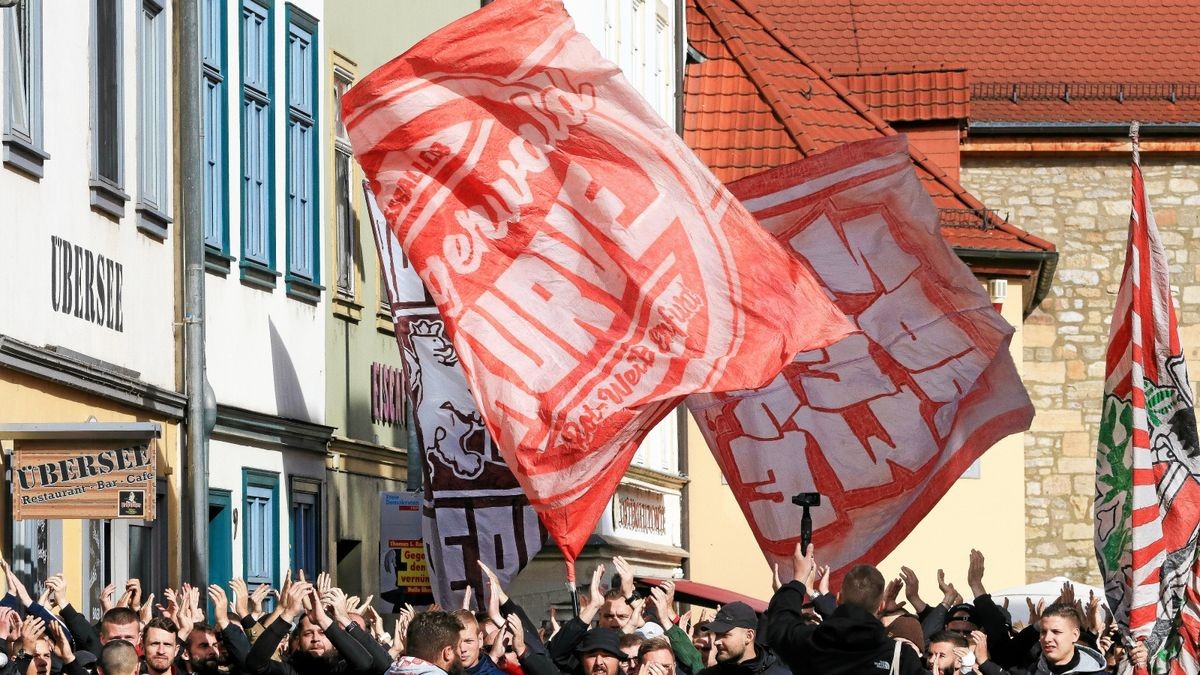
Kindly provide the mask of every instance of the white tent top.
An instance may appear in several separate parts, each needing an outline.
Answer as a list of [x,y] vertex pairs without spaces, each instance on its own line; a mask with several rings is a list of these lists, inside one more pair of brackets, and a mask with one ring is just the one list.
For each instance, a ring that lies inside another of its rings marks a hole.
[[1074,590],[1075,598],[1086,605],[1092,592],[1104,602],[1104,589],[1077,582],[1061,576],[1044,581],[1009,588],[994,592],[991,595],[995,603],[1002,606],[1005,599],[1009,600],[1009,610],[1014,624],[1030,624],[1030,619],[1026,598],[1030,599],[1036,605],[1043,600],[1047,606],[1058,598],[1065,583],[1070,583]]

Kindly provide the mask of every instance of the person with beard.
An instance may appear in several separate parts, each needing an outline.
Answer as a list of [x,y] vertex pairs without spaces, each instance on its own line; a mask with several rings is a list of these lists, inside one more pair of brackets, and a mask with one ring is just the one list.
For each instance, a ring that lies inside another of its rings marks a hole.
[[106,642],[99,655],[96,663],[98,675],[138,675],[140,665],[137,650],[133,644],[124,640],[112,640]]
[[716,665],[701,670],[698,675],[790,675],[790,671],[772,652],[756,642],[759,619],[755,611],[746,603],[734,602],[723,606],[712,621],[700,626],[702,630],[712,632],[716,648]]
[[767,644],[795,671],[818,675],[830,675],[870,673],[888,673],[896,665],[902,675],[916,675],[925,672],[920,656],[912,649],[905,649],[894,639],[888,636],[879,616],[885,606],[885,584],[882,574],[872,565],[855,565],[845,576],[838,598],[838,605],[831,617],[816,626],[804,617],[804,604],[808,591],[802,581],[815,567],[812,544],[804,552],[798,543],[793,555],[794,579],[780,587],[772,597],[767,613]]
[[185,672],[198,675],[218,675],[227,664],[222,652],[216,628],[210,624],[201,623],[193,626],[180,654],[180,659],[184,668]]
[[465,670],[459,655],[460,638],[464,627],[450,612],[431,611],[416,615],[409,624],[405,638],[405,655],[389,668],[386,675],[464,675]]
[[176,635],[178,628],[174,622],[165,617],[153,617],[144,627],[142,633],[142,640],[145,668],[148,675],[164,675],[172,671],[176,656],[179,651]]
[[[336,621],[328,616],[322,600],[311,583],[304,581],[293,582],[282,600],[282,609],[278,618],[268,626],[254,643],[245,661],[246,671],[252,675],[334,675],[351,674],[378,675],[372,668],[372,655],[341,626],[352,623],[339,607],[335,607]],[[270,659],[277,645],[293,625],[290,654],[284,662],[277,662]],[[305,611],[304,601],[307,597],[311,608]]]
[[576,654],[579,660],[579,665],[575,675],[621,675],[621,663],[628,658],[620,647],[620,633],[612,628],[597,627],[586,632],[576,647]]

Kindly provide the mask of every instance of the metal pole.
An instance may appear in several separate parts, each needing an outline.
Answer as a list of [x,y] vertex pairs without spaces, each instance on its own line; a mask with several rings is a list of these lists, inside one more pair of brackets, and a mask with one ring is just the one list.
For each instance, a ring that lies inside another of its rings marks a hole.
[[201,193],[202,140],[200,33],[199,0],[178,0],[175,6],[178,19],[178,108],[180,213],[184,268],[183,303],[185,365],[184,374],[187,399],[185,458],[185,508],[182,519],[189,543],[184,572],[185,580],[200,588],[206,588],[208,583],[208,436],[215,422],[215,399],[206,379],[204,306],[205,262]]

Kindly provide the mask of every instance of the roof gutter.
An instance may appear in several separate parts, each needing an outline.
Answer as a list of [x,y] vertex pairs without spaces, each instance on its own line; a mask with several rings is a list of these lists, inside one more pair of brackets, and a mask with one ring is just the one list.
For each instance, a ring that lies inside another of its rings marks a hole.
[[953,247],[955,254],[965,262],[978,261],[1004,261],[1020,263],[1033,263],[1037,265],[1036,280],[1032,297],[1023,310],[1023,318],[1027,318],[1036,309],[1049,293],[1059,258],[1057,251],[1017,251],[998,249],[986,249]]
[[[1119,136],[1127,137],[1129,133],[1130,123],[1102,122],[1029,122],[1007,121],[971,121],[968,125],[968,134],[973,135],[1061,135]],[[1142,136],[1151,135],[1163,136],[1180,135],[1200,135],[1200,123],[1141,123],[1140,128]]]

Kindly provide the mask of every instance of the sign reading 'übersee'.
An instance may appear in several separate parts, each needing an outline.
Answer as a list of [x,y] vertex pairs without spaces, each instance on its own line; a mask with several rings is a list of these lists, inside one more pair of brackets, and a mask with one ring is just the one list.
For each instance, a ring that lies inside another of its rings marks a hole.
[[90,519],[135,518],[153,522],[155,518],[155,485],[157,448],[154,440],[132,442],[127,441],[75,444],[61,441],[19,442],[15,444],[12,464],[13,520],[40,518],[55,519]]

